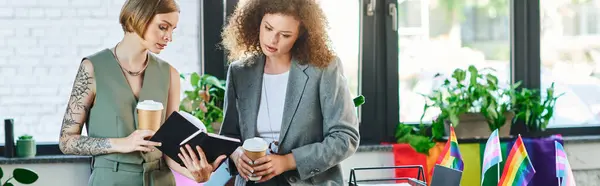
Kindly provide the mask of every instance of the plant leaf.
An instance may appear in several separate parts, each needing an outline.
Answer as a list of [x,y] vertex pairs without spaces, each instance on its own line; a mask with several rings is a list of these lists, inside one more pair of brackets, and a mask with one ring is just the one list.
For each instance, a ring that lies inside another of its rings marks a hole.
[[192,88],[196,88],[198,87],[198,83],[200,79],[200,75],[199,77],[198,73],[195,72],[191,74],[190,77],[190,84],[194,87]]
[[11,183],[7,183],[2,186],[15,186]]
[[464,70],[460,69],[456,69],[453,74],[452,77],[459,83],[465,80],[466,76],[466,72]]
[[479,76],[478,71],[476,67],[472,65],[471,64],[468,68],[468,70],[470,73],[470,85],[475,85],[477,84],[477,80],[478,76]]
[[355,107],[357,107],[365,103],[365,99],[363,95],[361,95],[357,97],[353,99],[353,100]]
[[188,98],[191,100],[193,100],[197,99],[198,95],[198,92],[196,91],[184,91],[184,93],[187,97]]
[[39,178],[37,174],[33,171],[29,169],[23,168],[15,168],[13,172],[14,179],[20,183],[25,184],[30,184],[35,182]]
[[2,178],[4,174],[3,175],[3,171],[1,167],[0,168],[0,180]]
[[211,75],[207,74],[206,74],[202,76],[202,82],[206,85],[210,85],[216,87],[217,87],[224,90],[225,89],[223,85],[222,87],[221,81],[217,78]]
[[454,128],[455,127],[459,124],[459,119],[458,115],[454,114],[450,114],[449,118],[451,122],[451,124]]

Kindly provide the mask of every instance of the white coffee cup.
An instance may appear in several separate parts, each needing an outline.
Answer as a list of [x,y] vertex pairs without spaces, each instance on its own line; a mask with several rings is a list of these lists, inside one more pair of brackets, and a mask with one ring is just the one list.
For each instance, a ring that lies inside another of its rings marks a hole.
[[[242,146],[244,150],[245,155],[253,161],[254,161],[262,157],[266,156],[266,150],[268,149],[268,145],[266,141],[261,138],[255,137],[245,140]],[[263,176],[248,176],[248,179],[252,181],[256,181],[260,180]]]
[[143,129],[157,131],[160,127],[161,123],[162,111],[164,108],[162,103],[151,100],[145,100],[143,101],[138,103],[136,107],[138,115],[138,129]]

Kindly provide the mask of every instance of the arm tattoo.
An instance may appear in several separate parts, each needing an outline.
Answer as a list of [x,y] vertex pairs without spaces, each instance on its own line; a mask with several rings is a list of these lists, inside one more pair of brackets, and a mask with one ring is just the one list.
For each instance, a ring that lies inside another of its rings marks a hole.
[[106,154],[111,146],[108,138],[93,138],[85,136],[81,136],[81,130],[89,112],[89,105],[92,103],[85,103],[87,98],[91,92],[90,86],[93,82],[93,79],[83,63],[82,63],[79,69],[73,86],[71,95],[66,110],[62,124],[62,128],[60,134],[61,138],[60,143],[61,149],[64,153],[68,154],[89,155]]

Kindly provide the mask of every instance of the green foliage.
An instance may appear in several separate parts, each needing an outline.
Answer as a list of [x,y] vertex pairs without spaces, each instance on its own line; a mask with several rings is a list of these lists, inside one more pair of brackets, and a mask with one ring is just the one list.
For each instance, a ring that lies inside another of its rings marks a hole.
[[355,97],[353,100],[355,107],[358,107],[364,104],[365,103],[365,99],[363,95],[358,95],[360,96]]
[[426,134],[427,128],[423,125],[419,125],[419,127],[415,127],[414,125],[399,123],[396,130],[395,137],[398,143],[408,143],[416,152],[428,155],[431,148],[435,146],[435,144],[430,137]]
[[25,135],[19,136],[19,138],[17,139],[22,140],[29,140],[33,139],[33,136],[26,134]]
[[[192,114],[203,122],[209,133],[213,133],[214,131],[212,124],[214,122],[222,122],[223,118],[223,104],[225,92],[225,80],[220,80],[212,75],[206,74],[201,76],[195,72],[189,75],[190,83],[194,89],[183,92],[185,93],[184,97],[180,105],[180,110]],[[186,78],[182,73],[180,77],[185,80]]]
[[[474,113],[480,113],[486,118],[490,132],[503,126],[506,120],[505,113],[511,111],[510,102],[502,100],[508,98],[509,93],[514,92],[514,89],[520,85],[516,84],[506,89],[499,88],[498,78],[493,74],[494,70],[489,68],[479,70],[472,65],[465,70],[459,68],[455,70],[450,78],[445,79],[443,84],[440,89],[435,90],[429,95],[422,95],[429,101],[424,106],[424,111],[421,117],[421,122],[428,108],[436,108],[440,109],[441,113],[433,122],[433,132],[436,139],[442,138],[444,121],[448,121],[455,127],[459,125],[460,121],[459,119],[461,115],[469,112]],[[442,76],[438,73],[435,77]]]
[[[423,107],[423,111],[418,128],[413,125],[409,125],[401,123],[397,127],[395,136],[398,143],[408,143],[419,153],[427,154],[430,148],[434,146],[434,141],[442,139],[445,134],[445,123],[448,122],[456,128],[460,123],[460,115],[467,113],[478,113],[484,116],[488,125],[490,132],[503,126],[506,122],[508,115],[505,113],[515,113],[515,117],[513,121],[520,120],[524,120],[530,131],[536,131],[545,130],[554,112],[554,106],[557,100],[561,95],[555,96],[554,87],[554,82],[550,88],[546,89],[546,98],[542,99],[537,91],[525,88],[518,89],[522,82],[517,82],[506,88],[499,87],[498,78],[493,74],[494,70],[488,68],[480,70],[471,65],[466,69],[455,69],[451,77],[444,80],[442,86],[428,95],[423,95],[427,101]],[[426,127],[423,121],[426,111],[431,108],[439,108],[440,114],[431,123],[431,125]],[[441,74],[436,74],[435,77],[441,76]]]
[[[17,168],[13,170],[13,177],[8,178],[4,183],[3,186],[13,186],[13,185],[10,181],[13,179],[22,184],[31,184],[37,181],[39,177],[37,173],[32,170],[24,168]],[[2,168],[0,166],[0,181],[4,176]]]
[[554,107],[557,99],[565,93],[555,96],[554,82],[550,87],[546,89],[546,94],[543,100],[539,92],[535,90],[524,88],[519,92],[516,92],[511,95],[512,100],[510,101],[514,104],[515,110],[517,113],[515,118],[525,121],[525,124],[530,131],[544,131],[553,115],[554,111]]

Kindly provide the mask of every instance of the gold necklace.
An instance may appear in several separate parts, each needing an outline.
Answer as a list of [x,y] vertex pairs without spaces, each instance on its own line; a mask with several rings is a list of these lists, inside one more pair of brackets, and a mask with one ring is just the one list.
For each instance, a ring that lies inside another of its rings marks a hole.
[[118,58],[117,52],[116,50],[119,43],[117,43],[117,44],[114,48],[114,56],[118,63],[121,69],[129,74],[129,75],[134,76],[138,76],[147,68],[148,64],[148,55],[146,58],[144,67],[139,71],[137,72],[130,71],[122,67]]

